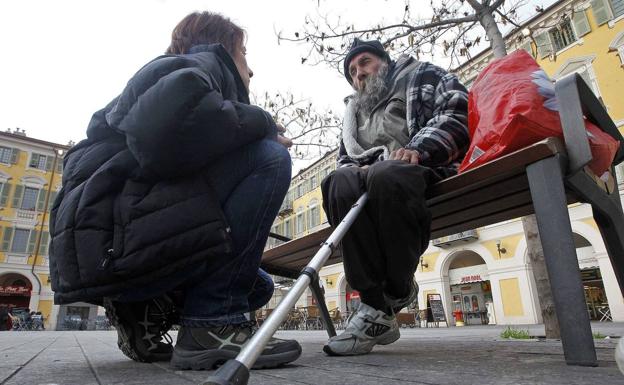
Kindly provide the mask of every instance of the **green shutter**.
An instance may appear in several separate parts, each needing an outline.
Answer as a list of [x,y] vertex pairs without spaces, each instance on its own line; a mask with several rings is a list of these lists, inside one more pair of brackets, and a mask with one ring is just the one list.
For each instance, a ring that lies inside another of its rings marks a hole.
[[585,35],[590,32],[591,32],[591,28],[587,17],[585,11],[581,10],[575,12],[572,20],[577,38]]
[[52,156],[46,156],[46,163],[45,170],[47,171],[51,171],[52,167],[53,161],[54,160]]
[[531,41],[532,40],[528,39],[520,45],[519,49],[522,49],[529,53],[532,57],[536,57],[535,56],[533,52]]
[[39,189],[38,198],[36,208],[37,211],[43,211],[45,206],[45,200],[47,192],[47,190],[43,189]]
[[38,255],[46,256],[48,252],[49,240],[49,232],[46,231],[42,233],[41,241],[40,242],[39,251]]
[[609,6],[606,0],[591,0],[591,3],[594,19],[597,25],[601,25],[605,23],[611,19],[611,11]]
[[3,239],[1,249],[3,251],[8,251],[10,247],[13,232],[13,228],[11,227],[5,227],[4,230]]
[[60,156],[58,160],[57,159],[56,171],[57,173],[62,174],[63,170],[63,160]]
[[617,18],[624,14],[624,0],[611,0],[611,4],[614,18]]
[[38,233],[38,231],[36,230],[31,230],[30,233],[28,245],[27,249],[27,253],[33,253],[35,246]]
[[552,45],[550,41],[550,38],[547,32],[545,32],[536,36],[535,35],[535,40],[540,59],[542,59],[552,53]]
[[6,182],[2,184],[2,191],[0,197],[0,207],[6,207],[11,188],[11,185],[7,182]]
[[50,210],[53,205],[56,198],[58,194],[58,192],[54,191],[50,193],[51,194],[48,205],[48,211],[50,211]]
[[22,200],[23,196],[23,192],[24,186],[20,185],[16,185],[15,188],[14,194],[13,196],[12,207],[16,208],[20,208]]
[[19,154],[20,150],[16,148],[14,148],[12,149],[11,158],[11,163],[13,164],[17,164],[19,159]]

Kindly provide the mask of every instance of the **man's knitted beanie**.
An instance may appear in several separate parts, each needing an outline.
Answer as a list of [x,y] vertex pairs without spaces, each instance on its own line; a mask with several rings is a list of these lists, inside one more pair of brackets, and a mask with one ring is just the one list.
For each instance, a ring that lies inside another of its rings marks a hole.
[[354,82],[349,73],[349,64],[352,59],[357,55],[363,52],[369,52],[385,60],[389,63],[390,62],[390,58],[388,54],[384,49],[382,45],[379,41],[375,40],[369,41],[365,41],[355,38],[345,58],[343,66],[345,77],[351,85]]

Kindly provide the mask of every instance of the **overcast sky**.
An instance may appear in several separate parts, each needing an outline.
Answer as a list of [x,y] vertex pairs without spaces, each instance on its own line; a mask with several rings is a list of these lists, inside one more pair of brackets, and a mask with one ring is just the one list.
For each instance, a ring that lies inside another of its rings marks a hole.
[[[341,112],[343,97],[350,93],[350,86],[336,71],[320,65],[313,67],[300,63],[306,48],[292,43],[277,44],[275,30],[294,31],[300,28],[306,15],[316,15],[317,0],[242,1],[234,0],[205,1],[187,0],[38,0],[1,0],[0,5],[0,41],[3,53],[0,63],[0,130],[18,127],[26,130],[28,136],[59,143],[84,139],[86,127],[93,112],[103,107],[122,90],[126,82],[144,63],[163,53],[168,45],[173,27],[186,15],[195,10],[217,11],[231,18],[248,31],[247,53],[248,62],[255,75],[251,82],[251,91],[258,95],[268,91],[291,91],[297,96],[308,98],[321,107],[328,106]],[[320,1],[324,10],[347,20],[364,24],[400,17],[404,2],[397,0]],[[546,5],[554,0],[528,0],[533,3]],[[426,0],[413,3],[429,4]]]

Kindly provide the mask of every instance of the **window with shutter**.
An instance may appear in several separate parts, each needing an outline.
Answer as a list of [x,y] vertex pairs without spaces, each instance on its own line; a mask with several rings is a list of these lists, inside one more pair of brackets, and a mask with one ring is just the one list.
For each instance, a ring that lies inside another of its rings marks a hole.
[[51,169],[52,161],[52,157],[40,154],[34,153],[32,153],[31,158],[29,165],[29,167],[34,168],[41,170],[49,170]]
[[2,183],[2,188],[0,196],[0,206],[2,207],[6,207],[8,202],[9,194],[10,194],[11,186],[7,181],[6,183]]
[[19,160],[20,149],[14,148],[12,149],[11,158],[11,163],[13,164],[17,164]]
[[555,51],[558,51],[568,46],[577,40],[569,20],[568,20],[549,30],[549,36]]
[[37,211],[43,211],[45,207],[45,202],[47,194],[47,190],[43,189],[40,189],[38,194],[37,205]]
[[20,185],[15,185],[15,190],[13,196],[12,207],[17,208],[19,208],[21,205],[22,198],[24,186]]
[[535,40],[537,48],[538,53],[540,58],[544,58],[551,54],[552,52],[552,45],[550,41],[550,38],[548,33],[543,33],[536,36],[535,35]]
[[610,0],[612,9],[613,15],[614,18],[618,18],[624,14],[624,0]]
[[58,194],[59,193],[55,191],[51,192],[51,193],[49,201],[47,210],[50,211],[51,207],[53,206],[54,202],[55,201]]
[[610,7],[607,0],[590,0],[591,5],[594,19],[597,25],[601,25],[605,23],[611,19],[611,12]]
[[36,230],[31,230],[30,233],[28,244],[27,252],[29,253],[33,253],[35,248],[37,237],[39,232]]
[[301,233],[305,230],[305,220],[304,214],[305,213],[297,214],[297,215],[295,219],[296,233],[297,235]]
[[0,163],[8,164],[12,163],[11,161],[13,152],[11,148],[4,147],[0,147]]
[[13,235],[13,239],[11,243],[10,251],[14,253],[26,253],[29,241],[30,234],[31,230],[21,229],[14,229]]
[[48,255],[49,241],[49,232],[45,231],[42,235],[40,243],[39,252],[38,254],[43,256],[47,256]]
[[54,158],[50,156],[46,156],[46,160],[45,169],[47,171],[51,171],[53,163]]
[[530,39],[526,39],[519,47],[518,49],[522,49],[529,53],[531,56],[535,57]]
[[319,224],[320,220],[319,215],[319,207],[317,206],[313,206],[310,210],[310,228],[314,228],[315,227]]
[[573,22],[575,32],[577,37],[580,37],[585,35],[591,31],[591,27],[588,20],[587,16],[584,10],[580,10],[575,12],[574,12],[572,20]]
[[13,228],[9,227],[5,227],[3,236],[2,241],[1,250],[3,251],[7,251],[9,250],[13,232]]
[[22,201],[19,207],[24,210],[33,210],[37,207],[37,203],[40,190],[33,188],[29,187],[25,187],[24,189]]

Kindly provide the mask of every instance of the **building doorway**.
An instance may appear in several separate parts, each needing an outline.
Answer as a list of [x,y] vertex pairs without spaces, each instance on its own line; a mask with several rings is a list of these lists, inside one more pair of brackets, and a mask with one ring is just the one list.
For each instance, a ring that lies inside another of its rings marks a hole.
[[0,306],[7,306],[12,313],[11,309],[24,310],[28,308],[29,306],[31,296],[32,286],[28,278],[20,274],[14,273],[8,273],[0,276]]
[[494,311],[492,293],[487,266],[484,261],[477,253],[470,251],[461,251],[451,263],[449,267],[449,280],[452,303],[451,313],[453,313],[457,321],[463,321],[465,325],[488,324],[495,323]]
[[608,321],[612,320],[605,290],[600,270],[599,268],[590,268],[588,269],[582,269],[581,274],[587,307],[588,312],[591,320]]
[[589,241],[584,237],[574,232],[574,241],[581,274],[588,314],[591,320],[606,321],[611,321],[612,319],[608,301],[600,269],[598,266],[598,262],[595,257],[595,250]]

